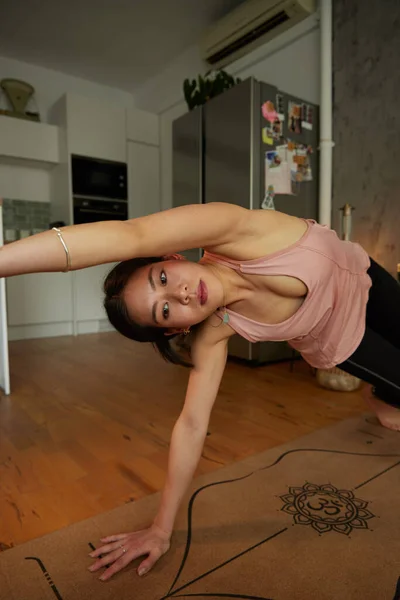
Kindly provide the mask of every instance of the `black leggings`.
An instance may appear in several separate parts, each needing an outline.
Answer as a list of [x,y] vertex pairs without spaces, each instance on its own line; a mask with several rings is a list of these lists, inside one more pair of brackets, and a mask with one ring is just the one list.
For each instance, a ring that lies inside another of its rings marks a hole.
[[374,386],[374,394],[379,398],[389,404],[400,408],[400,285],[387,271],[372,259],[368,273],[372,280],[367,306],[366,321],[366,329],[363,339],[354,353],[345,361],[338,365],[339,368],[357,377]]

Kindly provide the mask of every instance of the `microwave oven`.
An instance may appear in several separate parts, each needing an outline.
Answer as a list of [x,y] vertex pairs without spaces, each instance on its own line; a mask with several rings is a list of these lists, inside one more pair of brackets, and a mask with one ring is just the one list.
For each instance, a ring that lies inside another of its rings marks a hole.
[[72,183],[72,195],[86,198],[128,201],[127,175],[127,164],[73,155],[71,157]]

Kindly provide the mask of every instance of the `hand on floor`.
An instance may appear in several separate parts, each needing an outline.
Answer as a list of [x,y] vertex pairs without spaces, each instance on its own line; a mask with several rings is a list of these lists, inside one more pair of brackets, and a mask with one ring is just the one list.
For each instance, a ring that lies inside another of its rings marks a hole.
[[114,535],[103,538],[100,541],[104,544],[88,555],[94,558],[99,559],[88,569],[92,572],[98,571],[101,568],[108,566],[99,579],[105,581],[109,579],[116,573],[125,567],[131,562],[141,556],[147,555],[138,568],[138,574],[142,575],[148,572],[152,568],[159,558],[169,550],[170,544],[170,535],[154,525],[146,529],[136,532]]

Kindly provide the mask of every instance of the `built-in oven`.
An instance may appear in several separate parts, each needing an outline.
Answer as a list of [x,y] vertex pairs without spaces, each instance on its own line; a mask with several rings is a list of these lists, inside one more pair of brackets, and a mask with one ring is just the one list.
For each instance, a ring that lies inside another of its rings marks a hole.
[[127,167],[126,163],[122,163],[72,155],[71,160],[74,224],[86,223],[107,220],[126,220],[128,216],[128,194]]
[[128,217],[128,207],[126,201],[121,201],[98,199],[74,196],[74,224],[78,224],[109,220],[126,220]]

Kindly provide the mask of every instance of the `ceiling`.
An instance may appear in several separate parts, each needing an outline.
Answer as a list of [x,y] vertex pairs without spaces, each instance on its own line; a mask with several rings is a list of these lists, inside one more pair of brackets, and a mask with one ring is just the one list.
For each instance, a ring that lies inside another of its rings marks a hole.
[[15,0],[2,3],[0,10],[0,55],[63,72],[75,76],[132,92],[162,70],[172,60],[197,41],[202,31],[209,25],[243,2],[243,0],[68,0]]

